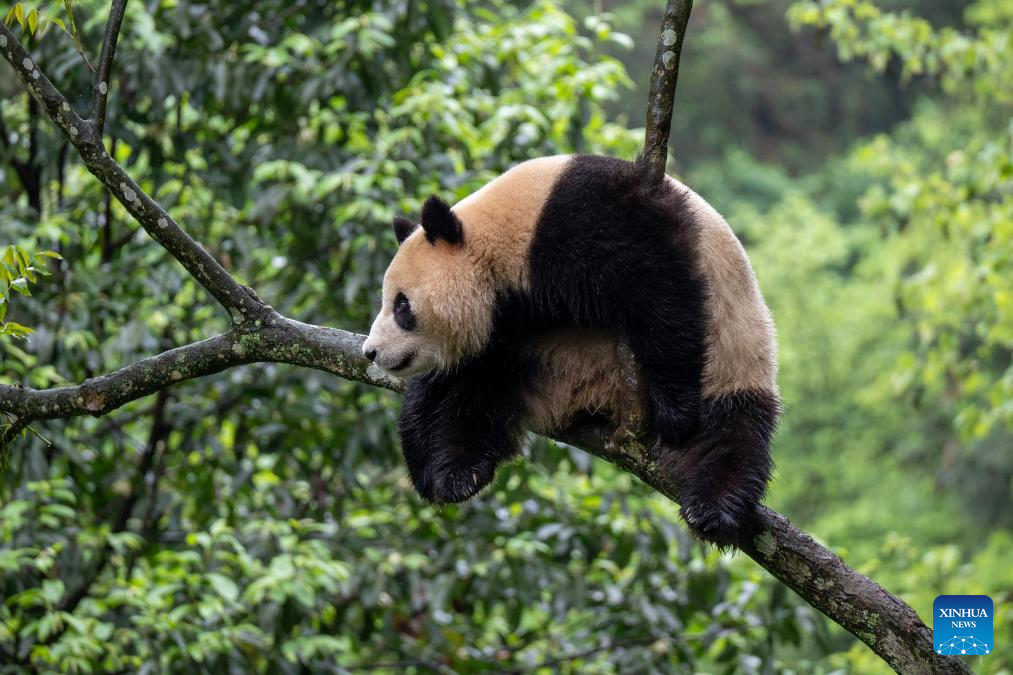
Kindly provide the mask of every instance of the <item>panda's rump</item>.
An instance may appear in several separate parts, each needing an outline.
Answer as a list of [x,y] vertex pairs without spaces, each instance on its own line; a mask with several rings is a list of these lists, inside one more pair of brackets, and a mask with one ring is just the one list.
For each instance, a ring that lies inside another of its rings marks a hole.
[[524,345],[524,357],[533,366],[534,374],[523,396],[527,427],[533,431],[544,433],[568,427],[577,415],[584,413],[614,415],[623,404],[623,379],[618,352],[618,337],[611,332],[572,329],[554,331],[534,338]]

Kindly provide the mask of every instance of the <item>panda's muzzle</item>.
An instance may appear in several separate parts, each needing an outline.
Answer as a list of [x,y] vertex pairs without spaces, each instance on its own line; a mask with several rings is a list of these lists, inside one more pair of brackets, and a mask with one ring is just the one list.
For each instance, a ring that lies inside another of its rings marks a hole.
[[363,349],[363,354],[365,358],[374,363],[387,372],[394,373],[404,370],[412,363],[417,353],[412,351],[403,356],[397,363],[390,365],[390,359],[385,357],[387,353],[378,353],[377,349],[369,347]]
[[396,365],[392,367],[387,369],[391,372],[396,372],[404,369],[408,367],[411,363],[415,355],[414,352],[410,352]]

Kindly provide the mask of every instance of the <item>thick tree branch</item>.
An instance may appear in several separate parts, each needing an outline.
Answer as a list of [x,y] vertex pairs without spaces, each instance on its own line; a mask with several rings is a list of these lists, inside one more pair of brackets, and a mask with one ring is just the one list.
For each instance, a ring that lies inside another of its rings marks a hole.
[[40,420],[66,418],[83,415],[102,416],[129,402],[146,396],[179,382],[220,372],[229,368],[256,362],[278,362],[314,368],[352,380],[399,391],[401,383],[361,358],[362,336],[336,329],[310,325],[285,318],[271,310],[270,315],[249,327],[237,326],[225,333],[163,353],[127,366],[112,373],[87,380],[76,386],[42,390],[0,385],[0,410],[15,417],[19,423],[25,424]]
[[91,120],[94,122],[97,134],[101,135],[104,129],[107,95],[111,85],[110,74],[120,30],[125,11],[127,0],[114,0],[111,7],[97,70],[95,74]]
[[643,155],[649,166],[651,179],[659,183],[664,179],[668,153],[668,146],[675,94],[679,70],[680,56],[687,25],[694,0],[668,0],[664,16],[651,78],[647,112],[644,150]]
[[[899,673],[972,673],[971,669],[957,657],[939,655],[933,650],[932,633],[911,607],[867,577],[850,568],[842,559],[801,530],[782,515],[762,505],[752,522],[739,532],[735,546],[825,615],[855,635]],[[562,432],[557,438],[606,460],[637,476],[660,493],[677,502],[680,488],[678,476],[669,476],[659,470],[653,449],[634,439],[622,440],[623,435],[607,424],[585,423]]]
[[100,132],[94,120],[84,120],[77,115],[64,96],[52,83],[9,29],[0,23],[0,53],[8,62],[31,94],[42,106],[49,118],[58,126],[78,152],[88,170],[102,182],[146,231],[179,261],[196,280],[224,307],[231,312],[235,323],[256,319],[266,308],[253,292],[240,284],[206,251],[183,231],[170,215],[132,180],[119,164],[105,151]]
[[[399,391],[402,385],[361,358],[362,336],[329,328],[304,324],[281,316],[235,280],[193,240],[105,153],[97,120],[81,120],[6,27],[0,26],[0,52],[79,152],[88,168],[115,194],[131,215],[197,279],[233,315],[234,326],[226,333],[163,353],[73,387],[42,391],[0,385],[0,412],[15,416],[11,428],[20,428],[33,421],[89,414],[97,416],[179,382],[254,362],[281,362],[319,369],[352,380]],[[928,629],[908,605],[856,571],[776,512],[761,506],[753,522],[742,530],[736,543],[738,548],[834,621],[852,632],[899,672],[970,673],[970,669],[958,658],[935,654]],[[659,181],[664,174],[679,54],[692,0],[669,0],[652,83],[645,153]],[[660,471],[654,449],[637,438],[636,425],[619,430],[599,420],[587,420],[557,435],[557,439],[586,450],[635,475],[673,501],[679,499],[679,478]],[[115,40],[109,40],[109,26],[100,71],[108,73]]]

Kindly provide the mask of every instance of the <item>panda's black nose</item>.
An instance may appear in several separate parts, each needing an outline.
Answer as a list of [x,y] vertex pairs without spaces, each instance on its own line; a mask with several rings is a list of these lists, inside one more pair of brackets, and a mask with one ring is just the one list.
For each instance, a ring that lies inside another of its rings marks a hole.
[[365,357],[372,362],[375,360],[377,353],[375,349],[371,349],[364,352]]

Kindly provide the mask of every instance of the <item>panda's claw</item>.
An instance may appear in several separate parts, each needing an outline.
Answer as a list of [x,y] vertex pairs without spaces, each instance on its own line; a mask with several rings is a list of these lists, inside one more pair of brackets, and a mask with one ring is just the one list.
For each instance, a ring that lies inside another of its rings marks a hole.
[[683,495],[680,512],[693,534],[700,539],[721,546],[734,544],[743,525],[748,521],[755,510],[754,502],[741,499],[736,495],[730,493],[713,501],[691,493]]
[[488,462],[482,462],[478,464],[462,466],[449,466],[445,465],[427,469],[427,475],[421,480],[416,480],[413,476],[413,482],[420,495],[426,500],[436,504],[460,503],[468,500],[476,495],[494,479],[496,464]]

